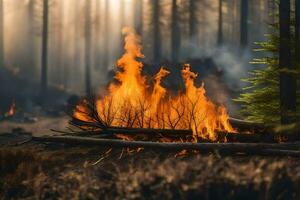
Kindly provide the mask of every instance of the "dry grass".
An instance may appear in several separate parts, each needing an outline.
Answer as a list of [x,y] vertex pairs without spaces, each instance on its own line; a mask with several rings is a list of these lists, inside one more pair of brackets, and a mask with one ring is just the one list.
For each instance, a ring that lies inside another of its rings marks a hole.
[[[142,152],[129,155],[125,150],[120,160],[121,150],[114,150],[106,155],[107,149],[66,149],[65,151],[37,152],[33,150],[0,150],[0,184],[0,193],[4,199],[20,198],[35,199],[300,199],[300,160],[285,158],[241,157],[221,157],[209,155],[205,156],[195,155],[182,158],[176,158],[171,154],[159,154],[155,152]],[[100,157],[105,155],[97,165],[92,165],[99,157],[101,151]]]

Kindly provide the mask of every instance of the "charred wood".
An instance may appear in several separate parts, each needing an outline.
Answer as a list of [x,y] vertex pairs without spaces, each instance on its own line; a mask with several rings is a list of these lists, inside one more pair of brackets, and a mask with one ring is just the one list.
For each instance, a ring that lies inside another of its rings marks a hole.
[[104,146],[123,148],[123,147],[138,148],[140,147],[145,148],[167,150],[175,151],[186,150],[196,150],[200,151],[209,152],[219,151],[225,153],[252,153],[256,154],[263,153],[270,153],[279,152],[288,154],[288,151],[293,150],[289,154],[296,154],[300,156],[300,152],[296,149],[300,147],[300,143],[282,143],[278,144],[262,143],[202,143],[180,142],[166,142],[164,143],[160,142],[138,141],[128,141],[113,139],[88,138],[86,137],[60,136],[50,136],[48,137],[32,137],[32,140],[39,142],[61,143],[73,145]]

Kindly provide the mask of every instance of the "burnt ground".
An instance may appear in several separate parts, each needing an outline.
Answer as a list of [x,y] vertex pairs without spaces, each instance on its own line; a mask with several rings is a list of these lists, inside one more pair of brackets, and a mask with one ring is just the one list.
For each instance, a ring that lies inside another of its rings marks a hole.
[[[0,199],[252,199],[300,199],[300,159],[285,157],[270,157],[238,155],[234,156],[222,156],[217,153],[211,154],[172,152],[161,152],[154,149],[127,149],[92,147],[85,147],[55,144],[44,144],[31,142],[23,143],[28,139],[29,135],[21,129],[15,129],[11,132],[1,130],[0,137]],[[51,124],[58,124],[57,118],[53,119],[41,119],[40,123],[47,127]],[[17,126],[11,122],[1,122],[0,128],[4,126]],[[22,127],[37,132],[32,123],[29,127]],[[39,135],[47,135],[52,133],[40,131]],[[62,118],[61,125],[66,118]]]

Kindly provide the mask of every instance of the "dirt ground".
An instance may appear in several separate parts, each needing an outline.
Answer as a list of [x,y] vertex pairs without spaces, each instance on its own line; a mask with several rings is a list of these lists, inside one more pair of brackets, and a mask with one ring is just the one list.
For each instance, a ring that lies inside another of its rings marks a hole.
[[60,130],[65,130],[68,125],[69,116],[54,117],[50,117],[40,116],[42,117],[37,117],[37,121],[32,123],[24,123],[16,122],[11,120],[7,120],[0,122],[0,133],[8,133],[12,131],[13,129],[17,128],[21,128],[28,132],[32,133],[32,135],[36,136],[40,136],[58,134],[51,131],[51,129]]
[[11,130],[19,127],[36,135],[54,135],[49,129],[65,129],[68,120],[67,116],[58,118],[39,118],[37,123],[25,124],[6,121],[0,123],[0,199],[223,199],[300,199],[300,158],[278,157],[246,156],[241,155],[233,156],[220,156],[217,152],[213,154],[204,154],[190,152],[186,155],[181,152],[161,152],[154,149],[138,149],[99,147],[86,147],[57,144],[29,142],[23,143],[30,135]]

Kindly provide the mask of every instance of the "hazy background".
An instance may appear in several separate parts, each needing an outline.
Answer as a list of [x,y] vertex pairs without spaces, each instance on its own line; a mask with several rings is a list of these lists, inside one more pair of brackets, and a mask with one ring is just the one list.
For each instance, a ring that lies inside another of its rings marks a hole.
[[[110,70],[114,70],[114,64],[121,54],[123,45],[121,33],[122,27],[127,26],[134,27],[142,37],[143,51],[145,55],[146,71],[154,72],[161,64],[179,71],[180,63],[188,62],[192,64],[193,69],[208,78],[208,84],[216,91],[208,91],[215,94],[221,88],[228,88],[238,92],[242,85],[240,78],[247,76],[247,69],[251,68],[249,62],[253,55],[254,41],[264,40],[264,34],[268,31],[266,25],[273,20],[268,14],[274,7],[274,1],[264,0],[255,0],[247,1],[246,13],[242,4],[243,0],[176,0],[48,0],[48,65],[47,74],[49,87],[55,87],[72,94],[85,95],[86,91],[85,74],[87,65],[90,69],[91,86],[94,92],[106,85],[111,78]],[[1,0],[3,15],[4,67],[14,74],[27,81],[39,83],[41,78],[42,58],[43,17],[45,0]],[[247,38],[242,42],[241,26],[246,26]],[[208,77],[215,74],[218,76]]]

